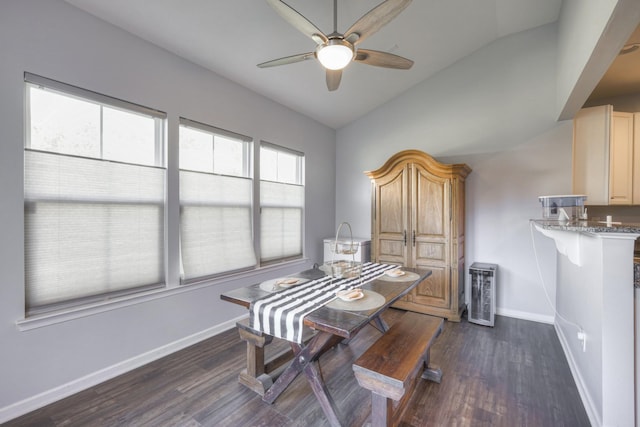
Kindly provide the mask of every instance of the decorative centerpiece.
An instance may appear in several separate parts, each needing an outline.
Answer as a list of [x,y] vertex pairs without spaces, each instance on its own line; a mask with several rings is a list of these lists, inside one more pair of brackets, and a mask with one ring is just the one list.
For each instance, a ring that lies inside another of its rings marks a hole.
[[[345,222],[342,222],[337,229],[335,240],[331,241],[329,245],[331,251],[334,256],[328,266],[331,270],[331,274],[333,278],[343,278],[347,279],[360,277],[362,270],[362,262],[355,262],[355,255],[358,250],[358,243],[353,241],[352,231],[349,223]],[[352,256],[352,260],[335,260],[335,254],[346,254]],[[340,233],[344,225],[347,227],[349,234],[348,238],[340,239]]]

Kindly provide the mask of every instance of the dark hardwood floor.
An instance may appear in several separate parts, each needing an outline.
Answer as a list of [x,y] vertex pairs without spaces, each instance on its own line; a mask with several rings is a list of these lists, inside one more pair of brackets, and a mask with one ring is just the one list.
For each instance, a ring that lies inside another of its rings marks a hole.
[[[423,381],[418,385],[403,417],[401,426],[502,426],[581,427],[590,425],[554,329],[549,325],[498,316],[494,328],[473,325],[464,320],[460,323],[446,322],[443,334],[437,339],[431,354],[432,362],[443,368],[442,384]],[[328,425],[310,387],[301,375],[273,405],[264,404],[258,395],[238,384],[237,375],[245,363],[245,346],[234,329],[9,422],[7,426],[322,426]],[[352,372],[351,363],[377,339],[379,332],[368,325],[349,345],[340,344],[320,358],[320,368],[346,426],[360,426],[367,422],[370,411],[370,394],[359,388]],[[389,309],[384,317],[390,325],[403,313],[399,310]]]

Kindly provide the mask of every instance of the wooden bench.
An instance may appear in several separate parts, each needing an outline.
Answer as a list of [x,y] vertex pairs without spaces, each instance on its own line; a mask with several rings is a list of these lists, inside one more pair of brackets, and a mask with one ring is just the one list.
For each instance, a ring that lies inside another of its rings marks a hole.
[[363,354],[353,364],[354,373],[360,386],[372,392],[372,410],[371,421],[373,427],[397,425],[416,384],[419,377],[437,382],[441,382],[442,372],[437,368],[429,366],[430,346],[443,329],[444,319],[413,312],[407,312]]

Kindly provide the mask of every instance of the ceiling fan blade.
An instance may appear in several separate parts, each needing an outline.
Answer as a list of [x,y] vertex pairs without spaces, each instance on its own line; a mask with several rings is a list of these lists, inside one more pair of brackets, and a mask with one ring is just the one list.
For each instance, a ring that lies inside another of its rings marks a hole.
[[410,69],[414,63],[413,61],[403,57],[389,53],[365,49],[359,49],[354,60],[366,64],[381,67],[397,69]]
[[327,69],[326,72],[326,79],[327,87],[329,91],[333,91],[337,90],[341,82],[342,70],[333,70]]
[[365,14],[345,32],[345,39],[354,45],[361,42],[365,39],[373,34],[396,17],[400,13],[410,4],[412,0],[386,0]]
[[307,36],[313,39],[318,44],[325,43],[328,39],[326,35],[306,18],[294,9],[285,3],[279,0],[267,0],[267,3],[287,21],[291,25]]
[[314,52],[309,52],[307,53],[299,54],[281,58],[261,63],[256,66],[261,67],[259,68],[264,68],[283,65],[290,64],[303,61],[314,58],[315,56]]

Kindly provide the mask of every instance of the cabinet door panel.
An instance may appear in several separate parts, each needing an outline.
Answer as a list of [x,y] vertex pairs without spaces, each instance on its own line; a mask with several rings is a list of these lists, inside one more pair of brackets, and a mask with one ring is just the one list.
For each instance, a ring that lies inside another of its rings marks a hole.
[[374,261],[405,264],[407,255],[407,206],[408,188],[406,168],[401,167],[379,180],[374,188],[375,194],[374,233],[377,237],[373,242]]
[[404,173],[401,173],[388,182],[379,186],[379,198],[380,204],[378,214],[378,221],[379,227],[378,231],[380,234],[397,235],[400,237],[404,237],[403,233],[405,232],[406,228],[404,216],[404,206],[403,199],[405,195]]
[[415,186],[412,199],[413,227],[416,233],[416,238],[428,236],[432,238],[437,236],[440,237],[446,237],[447,231],[447,224],[449,217],[449,203],[444,203],[448,198],[448,180],[436,177],[430,174],[425,170],[419,166],[415,166]]
[[416,245],[416,255],[417,259],[424,260],[445,262],[447,258],[446,255],[447,248],[444,243],[422,242],[418,242]]
[[413,249],[412,258],[412,265],[421,265],[434,262],[434,258],[444,263],[448,263],[450,259],[449,249],[450,223],[450,180],[438,177],[431,174],[417,164],[414,169],[413,178],[414,186],[412,190],[411,208],[412,226],[411,244]]
[[389,240],[382,238],[379,241],[378,258],[377,256],[378,262],[385,262],[397,264],[404,264],[405,260],[405,244],[401,241],[393,240]]
[[609,203],[630,205],[632,203],[633,167],[633,113],[613,112],[612,119],[612,131],[610,149],[610,169],[609,192]]
[[576,114],[573,125],[573,145],[572,156],[573,193],[587,195],[586,205],[607,205],[609,201],[609,142],[611,135],[611,123],[612,105],[599,106],[581,109]]
[[416,287],[412,296],[413,302],[441,308],[450,308],[450,300],[449,267],[426,266],[423,268],[428,268],[432,270],[432,275],[423,281]]

